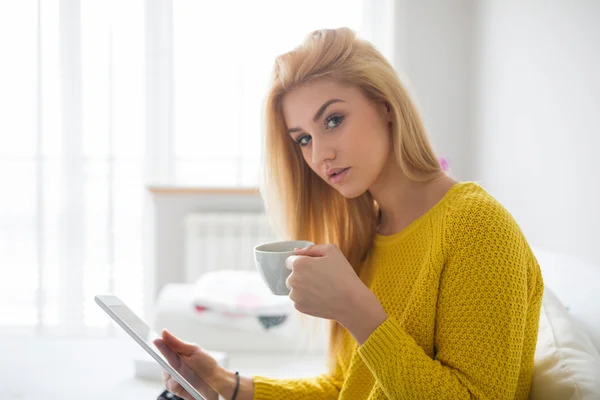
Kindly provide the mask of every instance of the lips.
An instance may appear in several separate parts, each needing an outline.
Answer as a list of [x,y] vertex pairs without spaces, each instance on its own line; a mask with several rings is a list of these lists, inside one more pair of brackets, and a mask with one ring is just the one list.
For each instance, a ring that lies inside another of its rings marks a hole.
[[349,167],[341,169],[334,170],[333,169],[329,175],[329,178],[332,183],[338,183],[342,181],[345,177],[349,171],[350,167]]
[[336,175],[348,169],[350,167],[345,167],[347,168],[337,168],[329,169],[326,171],[326,175],[331,178],[331,177]]

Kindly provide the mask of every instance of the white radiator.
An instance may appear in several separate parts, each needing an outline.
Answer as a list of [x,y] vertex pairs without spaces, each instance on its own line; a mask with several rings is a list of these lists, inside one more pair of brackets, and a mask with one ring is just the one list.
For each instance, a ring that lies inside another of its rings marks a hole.
[[241,270],[255,270],[253,255],[253,249],[256,245],[277,240],[269,226],[266,215],[262,212],[225,212],[212,211],[208,212],[200,212],[187,215],[185,219],[185,282],[194,283],[203,273],[220,269]]

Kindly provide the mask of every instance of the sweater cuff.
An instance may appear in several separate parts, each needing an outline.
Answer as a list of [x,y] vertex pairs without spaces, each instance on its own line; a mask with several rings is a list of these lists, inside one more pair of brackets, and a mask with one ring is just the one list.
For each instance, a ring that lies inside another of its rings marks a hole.
[[270,389],[275,380],[271,378],[260,376],[253,376],[254,388],[254,395],[253,400],[268,400],[272,398],[270,393],[273,393]]
[[378,326],[375,330],[363,344],[364,345],[358,347],[358,353],[372,372],[378,370],[380,366],[389,364],[390,352],[394,352],[402,343],[412,339],[403,329],[394,317],[389,316],[380,326]]

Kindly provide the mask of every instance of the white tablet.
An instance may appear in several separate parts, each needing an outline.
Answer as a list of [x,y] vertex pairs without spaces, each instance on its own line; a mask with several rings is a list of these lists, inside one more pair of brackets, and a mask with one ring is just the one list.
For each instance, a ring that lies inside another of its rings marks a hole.
[[97,295],[95,298],[96,303],[148,353],[189,393],[197,400],[206,400],[184,377],[171,366],[167,360],[152,342],[156,339],[161,337],[156,333],[116,296],[112,295]]

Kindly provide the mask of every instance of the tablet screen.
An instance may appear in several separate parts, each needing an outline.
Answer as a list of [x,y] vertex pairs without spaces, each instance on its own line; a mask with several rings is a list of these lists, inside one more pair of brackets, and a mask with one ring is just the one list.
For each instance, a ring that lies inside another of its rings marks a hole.
[[153,342],[157,338],[161,337],[155,332],[142,320],[126,305],[110,305],[110,307],[114,313],[120,317],[126,324],[152,348],[154,349],[163,360],[167,361],[165,357],[157,349]]

